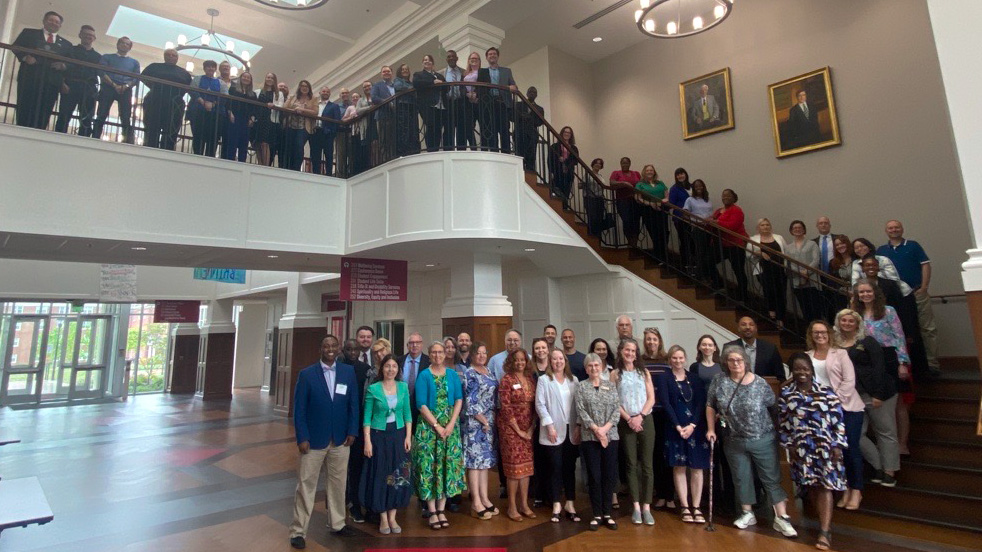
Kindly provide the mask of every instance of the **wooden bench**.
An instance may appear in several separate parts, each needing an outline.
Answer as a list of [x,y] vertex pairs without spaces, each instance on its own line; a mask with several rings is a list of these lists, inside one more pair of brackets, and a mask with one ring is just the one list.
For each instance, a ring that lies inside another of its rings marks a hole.
[[26,527],[32,524],[44,524],[53,520],[54,516],[37,477],[28,477],[17,479],[0,481],[0,534],[4,530],[17,527]]

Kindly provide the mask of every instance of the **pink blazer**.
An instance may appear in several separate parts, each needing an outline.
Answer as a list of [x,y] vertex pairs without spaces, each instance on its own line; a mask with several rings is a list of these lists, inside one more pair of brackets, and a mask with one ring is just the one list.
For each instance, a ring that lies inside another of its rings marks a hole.
[[[862,412],[865,408],[865,404],[856,388],[856,378],[854,366],[845,349],[838,348],[830,348],[826,360],[826,370],[830,380],[831,386],[841,400],[843,411]],[[814,359],[814,350],[810,350],[806,353]]]

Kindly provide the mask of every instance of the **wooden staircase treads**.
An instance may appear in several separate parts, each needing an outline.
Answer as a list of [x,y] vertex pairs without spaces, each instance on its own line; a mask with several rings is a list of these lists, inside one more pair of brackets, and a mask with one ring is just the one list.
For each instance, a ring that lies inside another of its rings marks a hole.
[[982,496],[982,469],[963,468],[909,461],[902,463],[902,467],[897,476],[899,484],[905,487],[945,493],[962,494],[973,496]]

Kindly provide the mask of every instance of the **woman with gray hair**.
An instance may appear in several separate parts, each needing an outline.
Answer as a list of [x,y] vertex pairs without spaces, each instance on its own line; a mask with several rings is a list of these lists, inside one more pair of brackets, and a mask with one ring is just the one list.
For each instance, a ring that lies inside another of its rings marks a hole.
[[618,478],[617,456],[619,436],[617,426],[620,415],[621,401],[615,384],[602,378],[604,367],[602,360],[596,353],[589,353],[583,358],[588,379],[578,383],[575,393],[576,412],[582,441],[580,451],[589,476],[589,493],[593,517],[589,525],[590,531],[597,531],[601,524],[612,530],[617,530],[617,523],[612,517],[612,498]]
[[776,447],[776,432],[769,410],[776,406],[776,398],[769,384],[748,369],[749,357],[740,345],[726,345],[721,356],[726,373],[715,376],[708,389],[706,410],[707,428],[706,438],[711,442],[717,441],[716,428],[717,417],[721,416],[728,433],[724,441],[724,451],[730,466],[738,500],[743,511],[733,524],[743,530],[758,522],[751,508],[756,501],[753,477],[754,468],[775,510],[774,529],[788,538],[798,536],[787,514],[787,495],[781,486],[780,467]]
[[[834,327],[835,342],[838,347],[846,350],[854,366],[856,375],[856,388],[867,407],[860,446],[864,457],[876,470],[876,474],[870,481],[891,487],[896,485],[895,473],[900,469],[899,447],[895,411],[898,397],[897,388],[898,377],[896,372],[889,373],[882,348],[875,338],[866,335],[862,317],[858,312],[850,309],[843,309],[836,315]],[[853,509],[848,492],[836,506]],[[876,439],[875,444],[866,434],[867,426],[872,426]],[[858,508],[858,499],[853,504]]]

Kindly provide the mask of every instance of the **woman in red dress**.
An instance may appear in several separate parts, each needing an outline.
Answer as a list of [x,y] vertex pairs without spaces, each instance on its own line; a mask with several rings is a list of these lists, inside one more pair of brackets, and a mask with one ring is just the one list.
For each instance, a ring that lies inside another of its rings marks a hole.
[[508,355],[503,366],[505,373],[499,384],[500,411],[497,422],[503,471],[507,480],[508,498],[508,517],[514,521],[523,521],[523,515],[530,518],[536,517],[529,506],[528,501],[529,481],[533,473],[533,450],[532,437],[536,421],[534,415],[535,383],[528,371],[528,353],[523,349],[519,348]]

